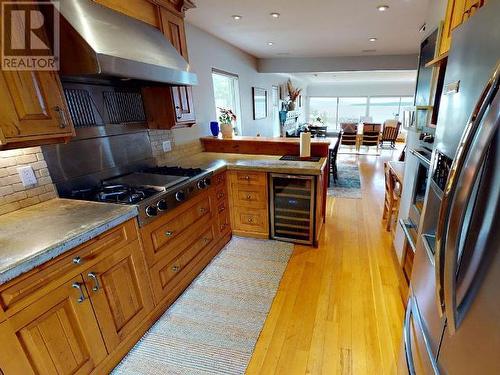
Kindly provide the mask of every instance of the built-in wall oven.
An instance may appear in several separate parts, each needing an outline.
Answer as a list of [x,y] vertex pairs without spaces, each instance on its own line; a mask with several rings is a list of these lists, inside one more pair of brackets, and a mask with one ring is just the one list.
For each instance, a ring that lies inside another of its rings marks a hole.
[[[405,253],[404,268],[408,268],[408,273],[407,278],[409,279],[411,271],[413,255],[416,249],[417,238],[425,199],[428,180],[430,176],[430,164],[432,151],[424,147],[413,149],[410,150],[410,154],[416,158],[417,162],[417,168],[416,177],[412,188],[411,201],[408,218],[399,221],[405,235],[407,243]],[[406,264],[408,259],[410,264]]]
[[315,208],[315,196],[316,184],[314,176],[291,175],[272,173],[270,177],[271,225],[271,237],[275,239],[292,242],[307,244],[313,244],[314,240]]

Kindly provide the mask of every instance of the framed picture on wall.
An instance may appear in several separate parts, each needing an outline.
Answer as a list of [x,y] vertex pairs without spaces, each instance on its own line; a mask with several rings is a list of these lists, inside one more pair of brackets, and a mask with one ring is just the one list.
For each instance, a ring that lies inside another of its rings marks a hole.
[[260,88],[252,87],[253,99],[253,108],[254,120],[263,119],[267,117],[267,90]]

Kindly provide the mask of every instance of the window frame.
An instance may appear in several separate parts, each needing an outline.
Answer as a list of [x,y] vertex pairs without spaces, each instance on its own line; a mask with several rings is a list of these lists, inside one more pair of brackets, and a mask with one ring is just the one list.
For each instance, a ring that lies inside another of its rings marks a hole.
[[216,114],[216,118],[218,122],[218,112],[215,95],[215,88],[214,75],[216,75],[231,79],[233,95],[233,99],[235,108],[232,109],[236,116],[235,131],[238,134],[242,134],[241,108],[241,104],[239,82],[239,75],[232,73],[213,67],[211,72],[212,86],[214,97],[214,105]]

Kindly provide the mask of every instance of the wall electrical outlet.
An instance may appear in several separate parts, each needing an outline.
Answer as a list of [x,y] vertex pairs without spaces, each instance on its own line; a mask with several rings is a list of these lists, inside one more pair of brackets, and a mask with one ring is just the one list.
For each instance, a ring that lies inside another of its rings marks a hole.
[[166,152],[170,152],[172,149],[171,141],[165,141],[162,143],[163,151]]
[[33,186],[37,184],[37,179],[31,166],[26,166],[22,167],[16,168],[20,177],[22,183],[24,187],[28,187]]

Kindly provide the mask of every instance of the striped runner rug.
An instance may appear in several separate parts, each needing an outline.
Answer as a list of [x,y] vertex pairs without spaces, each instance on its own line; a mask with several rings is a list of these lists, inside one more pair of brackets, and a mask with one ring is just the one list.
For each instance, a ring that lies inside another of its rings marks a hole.
[[245,372],[284,271],[293,250],[292,244],[282,242],[234,237],[178,299],[150,329],[113,371],[112,374],[138,375],[143,374],[241,374]]

